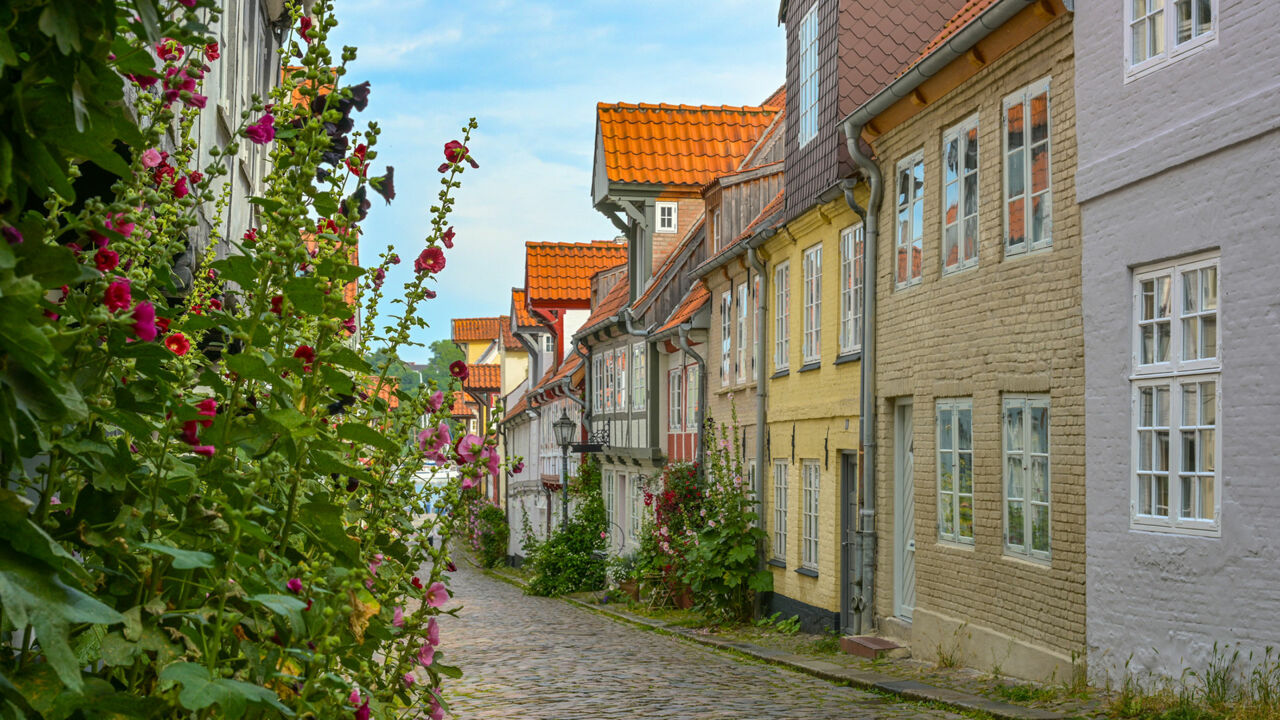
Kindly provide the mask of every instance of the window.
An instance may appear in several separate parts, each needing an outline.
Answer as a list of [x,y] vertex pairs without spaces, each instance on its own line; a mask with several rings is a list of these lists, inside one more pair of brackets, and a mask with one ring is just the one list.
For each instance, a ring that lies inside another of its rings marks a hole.
[[1032,396],[1006,396],[1003,403],[1004,425],[1005,549],[1007,553],[1048,560],[1050,552],[1050,401],[1047,395]]
[[604,359],[602,354],[596,354],[593,358],[593,394],[594,398],[593,405],[595,412],[600,413],[604,412]]
[[556,344],[555,341],[555,336],[548,334],[544,336],[544,351],[548,353],[554,353]]
[[656,202],[655,204],[657,219],[657,225],[656,232],[666,234],[676,233],[678,226],[678,220],[677,216],[678,206],[677,202]]
[[895,284],[896,288],[904,288],[918,283],[922,280],[924,167],[922,151],[900,162],[897,167],[897,230],[895,238],[896,259]]
[[823,0],[815,0],[801,21],[799,29],[800,69],[800,85],[797,142],[802,148],[817,135],[819,123],[818,114],[819,88],[819,24],[818,7]]
[[615,363],[616,367],[615,378],[616,389],[615,394],[615,409],[619,412],[626,412],[628,400],[627,383],[629,377],[628,370],[628,362],[629,348],[624,346],[615,350]]
[[803,460],[802,470],[803,474],[803,499],[802,548],[801,566],[811,569],[817,570],[819,545],[818,538],[818,526],[820,475],[820,467],[819,460]]
[[604,354],[605,370],[604,397],[604,408],[606,412],[613,412],[615,408],[615,396],[616,382],[615,359],[612,351],[606,351]]
[[1201,256],[1147,268],[1135,274],[1133,409],[1133,468],[1131,514],[1133,527],[1161,531],[1215,535],[1220,532],[1221,474],[1217,461],[1221,448],[1216,426],[1221,405],[1220,390],[1221,349],[1218,331],[1219,293],[1217,256]]
[[1202,47],[1214,38],[1217,0],[1172,0],[1172,13],[1168,7],[1170,0],[1125,0],[1127,29],[1125,40],[1128,75],[1133,77],[1177,59],[1189,51]]
[[864,239],[863,226],[858,224],[842,230],[840,243],[841,263],[841,315],[839,343],[841,353],[851,353],[861,349],[863,314],[863,275]]
[[712,222],[713,248],[716,252],[721,249],[721,212],[718,207],[714,212]]
[[979,199],[978,166],[979,158],[978,117],[976,113],[943,134],[943,203],[942,270],[944,274],[977,265],[978,257],[978,211]]
[[1005,208],[1005,255],[1009,256],[1049,247],[1052,241],[1049,100],[1050,80],[1046,78],[1004,98]]
[[745,282],[737,286],[737,300],[738,304],[736,318],[736,360],[735,365],[737,382],[745,382],[747,369],[746,350],[746,338],[747,312],[749,300],[748,295],[748,286]]
[[619,522],[618,514],[618,510],[615,504],[616,502],[614,482],[614,471],[606,469],[602,473],[605,506],[608,520],[610,524]]
[[972,434],[972,401],[968,399],[937,400],[938,464],[938,522],[940,539],[954,542],[970,544],[974,543],[973,528],[973,457]]
[[632,385],[633,397],[632,406],[634,411],[641,411],[645,409],[647,396],[646,351],[646,343],[642,341],[634,344],[632,348],[632,370],[633,376]]
[[773,468],[773,488],[774,492],[773,513],[773,557],[785,563],[786,558],[788,498],[788,464],[784,461],[775,461]]
[[727,387],[731,380],[730,370],[732,337],[731,333],[732,313],[732,296],[730,291],[725,291],[722,295],[720,306],[721,334],[721,355],[720,378],[722,387]]
[[685,367],[686,376],[685,389],[686,398],[685,403],[686,410],[685,427],[686,431],[694,432],[699,430],[698,415],[701,399],[699,377],[696,364]]
[[669,389],[668,405],[669,415],[668,419],[669,425],[669,432],[676,432],[680,431],[683,416],[682,395],[682,380],[683,374],[681,368],[676,368],[669,371]]
[[804,326],[802,350],[804,362],[815,362],[820,359],[821,303],[822,248],[820,244],[807,249],[803,256]]
[[783,262],[775,267],[775,353],[774,360],[775,370],[785,370],[789,363],[789,305],[790,297],[789,274],[789,262]]
[[761,307],[761,277],[758,273],[753,276],[752,298],[753,302],[753,313],[752,317],[754,324],[752,328],[752,351],[750,360],[751,374],[753,381],[759,381],[757,359],[760,349],[759,327]]
[[[629,536],[633,541],[639,536],[641,527],[643,501],[642,496],[643,491],[639,475],[631,475],[630,479],[629,496]],[[619,472],[619,478],[624,487],[628,478],[625,474]]]

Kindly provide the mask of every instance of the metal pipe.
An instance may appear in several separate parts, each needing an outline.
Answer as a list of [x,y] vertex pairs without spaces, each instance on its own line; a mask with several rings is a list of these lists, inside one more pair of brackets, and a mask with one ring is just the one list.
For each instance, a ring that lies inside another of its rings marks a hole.
[[765,460],[765,431],[767,404],[767,393],[765,379],[765,350],[767,339],[767,315],[768,279],[766,275],[764,263],[759,254],[758,247],[753,238],[748,244],[747,257],[750,265],[760,279],[756,312],[756,346],[755,350],[756,390],[756,434],[755,443],[757,495],[757,503],[760,526],[765,526],[764,511],[765,486],[764,477],[766,473]]
[[846,203],[862,217],[864,225],[863,304],[862,352],[860,364],[860,405],[859,428],[862,461],[859,479],[862,489],[862,503],[856,537],[855,583],[860,589],[860,600],[855,625],[855,632],[867,632],[874,624],[874,588],[876,549],[875,515],[876,499],[876,410],[875,380],[876,268],[878,229],[878,213],[883,197],[883,176],[877,163],[862,151],[860,143],[863,126],[846,119],[842,124],[849,153],[867,179],[870,187],[870,196],[867,209],[859,206],[854,198],[852,184],[845,187]]
[[693,326],[689,323],[684,323],[678,326],[677,345],[683,352],[693,357],[698,367],[699,385],[699,403],[697,417],[698,432],[697,461],[700,470],[705,471],[704,456],[704,444],[702,435],[705,430],[706,394],[706,383],[705,361],[703,357],[691,349],[688,340],[688,332]]

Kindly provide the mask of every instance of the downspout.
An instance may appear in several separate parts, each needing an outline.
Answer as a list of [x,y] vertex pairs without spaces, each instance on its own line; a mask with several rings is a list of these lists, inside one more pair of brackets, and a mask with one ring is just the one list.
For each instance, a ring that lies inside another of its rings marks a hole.
[[[767,336],[767,314],[768,280],[763,262],[759,255],[758,247],[775,233],[771,229],[752,238],[747,244],[747,257],[750,265],[760,279],[756,312],[755,380],[756,384],[756,435],[755,442],[757,495],[756,502],[759,528],[766,528],[765,511],[765,479],[769,474],[765,462],[766,412],[767,408],[766,371],[764,359]],[[764,617],[763,594],[756,593],[754,600],[756,618]],[[766,551],[762,546],[757,553],[757,571],[766,570]]]
[[707,385],[704,357],[693,351],[688,342],[688,333],[692,326],[688,323],[684,323],[678,326],[677,345],[683,352],[693,357],[698,367],[699,377],[699,407],[697,415],[698,432],[697,461],[699,468],[705,472],[703,435],[705,422]]

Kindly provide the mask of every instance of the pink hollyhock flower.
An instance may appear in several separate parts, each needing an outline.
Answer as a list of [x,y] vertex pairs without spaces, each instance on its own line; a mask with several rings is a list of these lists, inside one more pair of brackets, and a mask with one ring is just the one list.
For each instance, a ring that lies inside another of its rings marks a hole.
[[444,714],[444,710],[437,699],[433,695],[431,698],[431,703],[429,713],[430,720],[443,720]]
[[182,333],[178,332],[167,337],[164,341],[165,347],[178,356],[184,356],[190,349],[190,342]]
[[374,560],[369,564],[368,568],[371,575],[376,575],[384,560],[384,554],[379,553],[374,556]]
[[465,382],[469,376],[469,369],[466,363],[462,359],[451,363],[449,367],[449,371],[452,376],[460,380]]
[[24,242],[24,237],[20,231],[11,226],[5,226],[2,231],[5,238],[10,245],[16,245]]
[[134,222],[128,221],[126,217],[123,213],[118,213],[108,217],[105,221],[105,227],[118,233],[126,238],[131,236],[136,226]]
[[302,582],[300,578],[294,577],[289,580],[286,584],[287,589],[295,594],[301,593],[303,586]]
[[199,109],[203,109],[207,106],[208,97],[205,95],[197,93],[191,93],[190,98],[184,102],[188,105]]
[[127,308],[132,304],[131,296],[130,281],[126,278],[120,278],[109,284],[104,294],[104,303],[110,312],[117,312]]
[[353,688],[348,698],[348,702],[354,706],[361,704],[361,697],[358,689]]
[[501,460],[499,455],[495,448],[486,445],[480,453],[480,459],[486,464],[486,468],[492,477],[497,478],[499,472]]
[[442,235],[441,239],[446,248],[452,249],[454,245],[455,232],[453,227],[451,225],[446,232]]
[[427,405],[428,410],[433,413],[438,411],[442,405],[444,397],[443,392],[437,390],[428,398]]
[[398,628],[403,628],[405,623],[403,606],[397,606],[394,611],[392,624]]
[[263,115],[257,123],[249,126],[245,129],[245,134],[248,139],[256,144],[265,144],[274,139],[276,133],[274,125],[275,118],[272,114],[268,113]]
[[204,49],[204,53],[207,59],[212,61],[220,59],[220,51],[218,42],[214,42],[206,45]]
[[437,453],[449,445],[452,440],[450,430],[446,422],[440,421],[434,431],[429,430],[424,430],[419,436],[420,448],[424,451],[428,451],[432,453]]
[[375,272],[373,282],[375,289],[380,289],[386,277],[386,273],[384,268],[379,267]]
[[216,452],[216,447],[209,445],[197,445],[192,448],[192,450],[195,454],[207,457],[212,457]]
[[461,482],[461,489],[466,490],[473,488],[477,484],[474,479],[468,476],[464,476]]
[[444,269],[446,263],[443,251],[439,248],[434,246],[430,246],[423,249],[419,257],[415,260],[414,267],[415,272],[421,273],[423,272],[438,273]]
[[133,313],[134,320],[133,329],[136,336],[141,340],[145,342],[153,341],[157,335],[156,317],[154,307],[150,302],[143,301],[135,305]]
[[440,634],[439,625],[434,617],[429,619],[427,633],[427,637],[428,641],[431,645],[435,646],[440,644]]
[[95,265],[99,271],[105,273],[109,272],[117,267],[119,262],[119,254],[112,250],[106,248],[98,250],[95,254],[94,259]]
[[408,687],[412,686],[416,682],[416,678],[414,674],[410,672],[404,674],[402,679],[405,686]]
[[466,463],[473,463],[484,449],[484,443],[480,438],[471,433],[467,433],[459,441],[457,445],[457,453],[460,459]]
[[357,331],[357,325],[354,316],[352,316],[343,321],[342,326],[347,332],[354,335]]
[[429,667],[432,663],[434,659],[435,649],[433,645],[428,643],[421,646],[418,652],[418,662],[425,667]]
[[50,505],[61,505],[61,500],[57,495],[53,495],[55,496],[50,497],[49,502]]
[[429,289],[424,289],[424,297],[427,299],[434,299],[437,297],[437,293],[433,290]]
[[178,2],[186,7],[191,8],[196,7],[198,0],[178,0]]
[[354,720],[370,720],[370,714],[371,712],[367,700],[355,711]]
[[446,604],[449,600],[450,596],[445,586],[442,582],[436,581],[427,590],[424,597],[426,604],[430,607],[439,608]]
[[218,404],[216,398],[206,398],[197,403],[198,413],[199,415],[207,417],[216,417]]
[[155,148],[150,148],[143,152],[140,159],[143,167],[150,169],[159,165],[163,161],[159,152]]

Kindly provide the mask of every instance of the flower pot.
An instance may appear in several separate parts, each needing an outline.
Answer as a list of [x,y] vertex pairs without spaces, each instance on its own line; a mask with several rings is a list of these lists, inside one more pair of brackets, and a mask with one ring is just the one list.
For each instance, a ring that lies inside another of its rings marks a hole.
[[639,584],[637,580],[633,578],[630,578],[619,583],[619,589],[623,592],[630,596],[632,600],[638,602],[640,593],[639,588]]

